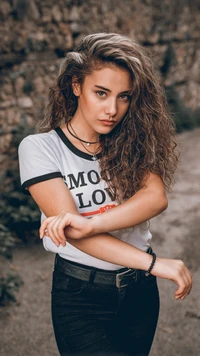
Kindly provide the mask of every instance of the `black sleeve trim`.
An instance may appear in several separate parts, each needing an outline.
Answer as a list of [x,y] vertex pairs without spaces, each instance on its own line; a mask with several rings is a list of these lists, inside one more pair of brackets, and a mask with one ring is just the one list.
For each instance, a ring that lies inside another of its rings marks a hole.
[[62,174],[59,172],[53,172],[55,173],[51,173],[36,177],[35,177],[24,182],[21,187],[22,191],[25,195],[30,195],[29,191],[26,188],[33,184],[45,181],[56,178],[62,178]]

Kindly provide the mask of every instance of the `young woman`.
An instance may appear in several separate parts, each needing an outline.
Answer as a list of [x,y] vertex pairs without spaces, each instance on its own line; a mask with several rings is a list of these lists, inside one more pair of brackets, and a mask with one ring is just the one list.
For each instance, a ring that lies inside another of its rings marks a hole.
[[85,37],[75,51],[68,53],[61,67],[56,85],[50,91],[50,99],[45,118],[40,124],[40,133],[29,136],[21,142],[19,149],[20,173],[24,192],[29,192],[42,211],[42,222],[40,233],[45,249],[56,253],[52,292],[52,316],[55,335],[60,355],[148,355],[150,350],[156,327],[159,310],[159,299],[156,277],[171,279],[178,287],[175,293],[175,299],[183,299],[191,292],[191,276],[183,261],[156,257],[150,246],[151,235],[148,222],[152,218],[167,208],[167,200],[165,191],[170,185],[177,161],[174,139],[174,126],[167,112],[165,98],[149,58],[141,47],[126,37],[116,34],[99,33]]

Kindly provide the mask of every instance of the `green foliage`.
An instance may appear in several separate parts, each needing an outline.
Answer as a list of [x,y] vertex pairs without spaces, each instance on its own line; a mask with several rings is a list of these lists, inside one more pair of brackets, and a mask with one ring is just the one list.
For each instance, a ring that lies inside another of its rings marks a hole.
[[[31,197],[25,195],[21,192],[19,172],[18,165],[17,148],[23,137],[31,133],[29,128],[29,132],[21,127],[18,127],[14,133],[13,137],[12,146],[10,150],[10,164],[9,168],[0,178],[0,184],[2,180],[4,184],[4,190],[1,194],[0,205],[1,218],[0,231],[0,255],[8,259],[12,259],[12,253],[14,248],[17,244],[30,241],[30,240],[35,241],[38,236],[38,232],[40,217],[40,213],[38,208]],[[23,283],[22,278],[18,275],[8,275],[6,276],[1,276],[0,281],[0,305],[5,306],[10,301],[16,301],[15,294]]]
[[10,235],[14,235],[19,238],[23,241],[27,241],[27,235],[34,237],[38,236],[38,232],[40,217],[40,213],[38,208],[34,202],[32,198],[24,195],[18,190],[9,193],[5,195],[5,194],[2,195],[2,199],[0,203],[0,209],[2,212],[2,222],[6,229],[10,231]]
[[21,285],[23,285],[23,282],[20,276],[18,275],[10,275],[10,274],[5,277],[0,277],[0,305],[3,306],[7,305],[10,301],[16,301],[15,293],[16,293]]
[[9,230],[4,225],[0,224],[0,255],[2,255],[5,257],[10,259],[12,256],[12,249],[14,248],[15,244],[15,240],[13,236],[11,234]]
[[[10,156],[11,163],[9,169],[4,173],[5,189],[2,194],[0,202],[1,219],[1,223],[4,227],[1,234],[2,237],[1,242],[4,234],[5,245],[7,245],[8,237],[10,242],[13,238],[19,238],[23,241],[28,241],[27,236],[38,236],[38,232],[40,217],[40,213],[38,207],[30,196],[25,196],[21,190],[19,173],[17,152],[17,148],[22,139],[33,131],[30,128],[25,130],[20,126],[16,128],[16,131],[13,136],[13,140],[11,150],[11,158]],[[3,242],[1,244],[3,253],[4,248]]]

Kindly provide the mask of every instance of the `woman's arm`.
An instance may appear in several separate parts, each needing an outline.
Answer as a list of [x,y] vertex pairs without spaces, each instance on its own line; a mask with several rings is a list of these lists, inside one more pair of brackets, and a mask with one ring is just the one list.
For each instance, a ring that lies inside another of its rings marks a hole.
[[[144,270],[148,270],[149,267],[152,261],[152,256],[129,244],[117,239],[110,234],[106,233],[91,237],[80,239],[67,239],[68,242],[82,251],[92,256],[100,259],[109,262],[132,268]],[[173,281],[178,287],[175,293],[175,299],[180,299],[182,300],[189,294],[192,287],[192,281],[190,273],[187,268],[181,260],[157,258],[151,274],[161,278],[165,278]],[[62,219],[65,219],[66,214],[63,213],[58,216],[45,219],[40,228],[40,234],[41,238],[46,234],[54,241],[55,234],[60,233],[60,223],[62,226]],[[73,214],[68,214],[72,217]],[[83,221],[84,218],[80,217]]]
[[[40,208],[48,218],[52,215],[56,215],[56,217],[46,219],[43,223],[41,229],[41,237],[43,237],[44,231],[48,228],[48,234],[51,238],[51,232],[59,234],[59,226],[58,221],[62,222],[63,217],[69,216],[74,219],[74,217],[80,220],[82,225],[93,219],[86,219],[80,216],[76,209],[73,199],[67,187],[61,178],[56,178],[51,180],[35,184],[29,187],[29,191]],[[92,237],[81,239],[69,239],[69,242],[76,247],[86,253],[90,254],[95,257],[106,261],[133,268],[138,268],[143,270],[147,270],[151,264],[152,256],[120,240],[107,233],[103,233]],[[182,261],[177,260],[157,259],[156,263],[154,266],[152,273],[159,277],[170,279],[179,286],[175,294],[175,299],[179,298],[184,299],[186,295],[190,292],[192,283],[190,274]],[[153,200],[149,207],[150,211],[152,208]],[[69,214],[61,213],[63,211],[69,211]],[[66,237],[64,242],[61,238],[61,242],[65,245],[66,241]]]
[[[68,226],[66,233],[68,238],[79,238],[90,237],[102,233],[118,230],[135,226],[152,218],[160,213],[167,208],[167,199],[164,186],[159,176],[152,173],[151,172],[140,190],[133,196],[125,202],[109,210],[102,214],[94,216],[92,219],[86,219],[81,217],[77,211],[74,202],[70,193],[64,182],[60,178],[35,184],[29,187],[29,191],[38,205],[47,217],[58,215],[62,212],[66,212],[66,218],[61,220]],[[66,243],[65,235],[62,233],[60,225],[60,230],[58,234],[55,234],[55,242]],[[72,215],[71,217],[70,212],[79,216],[79,218]],[[76,229],[69,229],[70,226]],[[64,225],[61,226],[64,230]]]
[[[145,270],[147,271],[152,261],[152,256],[120,240],[115,239],[113,236],[106,234],[107,235],[102,234],[101,238],[97,237],[78,240],[69,240],[74,246],[87,253],[93,256],[106,261],[124,266],[129,268]],[[192,287],[192,281],[190,273],[187,268],[181,260],[157,258],[155,264],[152,270],[151,274],[161,278],[172,280],[178,287],[175,293],[175,299],[179,299],[183,300],[190,292]]]
[[[57,228],[52,230],[51,234],[51,238],[53,238],[54,243],[58,243],[65,244],[66,238],[80,239],[81,238],[90,237],[99,234],[131,227],[135,226],[161,213],[167,206],[167,200],[164,186],[159,176],[152,173],[150,173],[145,183],[139,191],[132,197],[122,204],[99,215],[94,216],[92,219],[86,219],[80,216],[74,216],[69,213],[70,210],[65,210],[54,220],[54,224],[58,225]],[[48,228],[51,229],[51,224]],[[60,221],[62,218],[62,224]]]
[[48,180],[38,183],[34,184],[28,187],[28,190],[38,206],[44,214],[47,217],[60,214],[63,210],[74,214],[80,215],[78,214],[76,206],[69,190],[64,182],[62,178],[56,178]]
[[108,210],[105,214],[96,215],[91,219],[90,224],[91,231],[89,232],[89,236],[108,231],[112,231],[130,227],[137,225],[141,223],[150,219],[159,214],[167,208],[168,203],[165,190],[164,185],[161,179],[157,174],[150,173],[139,191],[135,194],[129,199],[125,202],[118,206],[113,209]]

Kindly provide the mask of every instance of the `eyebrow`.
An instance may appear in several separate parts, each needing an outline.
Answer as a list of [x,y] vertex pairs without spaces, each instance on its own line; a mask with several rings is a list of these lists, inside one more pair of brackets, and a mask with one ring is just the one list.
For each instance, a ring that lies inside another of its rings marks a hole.
[[[102,86],[96,85],[94,86],[105,91],[110,92],[111,92],[111,90]],[[130,94],[131,90],[132,89],[128,90],[127,90],[120,93],[121,94]]]

